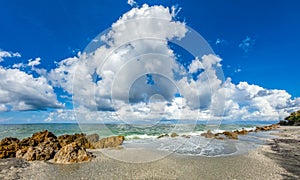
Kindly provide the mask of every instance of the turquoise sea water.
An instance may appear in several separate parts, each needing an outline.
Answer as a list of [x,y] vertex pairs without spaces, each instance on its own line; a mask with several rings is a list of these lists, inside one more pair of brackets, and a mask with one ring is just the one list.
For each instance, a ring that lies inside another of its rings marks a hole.
[[[32,134],[46,129],[52,132],[56,135],[80,133],[91,134],[95,133],[102,137],[117,135],[124,135],[125,137],[124,146],[128,148],[134,148],[139,147],[148,148],[152,148],[160,150],[176,152],[181,154],[194,155],[216,156],[230,154],[241,153],[257,147],[258,145],[263,144],[265,140],[271,138],[268,132],[252,133],[245,136],[239,136],[239,141],[230,140],[222,141],[209,139],[199,136],[202,132],[208,131],[206,130],[211,128],[213,132],[221,132],[227,130],[253,129],[257,126],[262,126],[267,124],[265,123],[238,123],[234,124],[230,123],[226,123],[222,124],[217,127],[212,128],[206,124],[178,124],[171,122],[172,123],[152,124],[153,125],[145,124],[4,124],[0,125],[0,139],[7,137],[15,137],[20,139],[31,136]],[[180,135],[191,135],[189,139],[183,137],[171,138],[172,137],[157,139],[158,136],[162,134],[170,134],[174,132]]]

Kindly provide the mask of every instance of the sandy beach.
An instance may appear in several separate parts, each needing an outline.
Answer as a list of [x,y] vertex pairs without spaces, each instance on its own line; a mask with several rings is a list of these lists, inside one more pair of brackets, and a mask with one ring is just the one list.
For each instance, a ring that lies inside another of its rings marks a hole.
[[297,179],[300,177],[297,169],[299,169],[299,137],[300,127],[280,127],[280,131],[275,134],[279,137],[271,140],[265,145],[253,150],[246,154],[221,157],[206,157],[181,155],[173,153],[159,160],[146,163],[131,163],[119,161],[108,157],[105,151],[109,151],[112,156],[115,152],[119,156],[127,156],[128,158],[141,157],[148,157],[155,156],[157,152],[152,152],[148,150],[141,150],[137,151],[125,149],[115,150],[94,150],[93,152],[97,157],[90,162],[67,165],[59,165],[41,161],[27,162],[17,159],[4,159],[0,161],[0,178],[3,179]]

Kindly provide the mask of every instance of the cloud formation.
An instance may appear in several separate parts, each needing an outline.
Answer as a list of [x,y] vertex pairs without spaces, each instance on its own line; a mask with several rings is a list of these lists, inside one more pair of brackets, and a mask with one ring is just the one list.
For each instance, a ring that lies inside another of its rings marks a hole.
[[17,52],[14,53],[12,52],[5,51],[0,49],[0,61],[1,63],[4,59],[5,58],[21,57],[21,54]]
[[[189,31],[185,23],[175,20],[179,11],[174,7],[152,6],[144,5],[132,9],[124,14],[113,24],[109,30],[92,41],[92,45],[88,47],[86,51],[75,56],[67,58],[57,63],[57,67],[49,70],[42,69],[35,67],[41,64],[41,58],[30,59],[27,64],[14,64],[12,69],[0,66],[0,98],[0,111],[42,110],[49,108],[59,108],[52,111],[46,121],[67,120],[79,120],[108,122],[121,120],[126,121],[138,120],[149,121],[164,119],[209,120],[276,120],[285,116],[290,112],[300,107],[300,98],[292,98],[290,94],[283,90],[272,90],[242,82],[235,84],[228,77],[225,81],[221,78],[218,70],[222,67],[222,59],[214,54],[207,54],[188,60],[189,64],[183,66],[178,59],[177,53],[170,46],[169,41],[184,39]],[[73,98],[76,119],[73,111],[69,109],[60,109],[65,106],[58,101],[54,89],[60,88]],[[246,52],[253,46],[254,40],[248,37],[238,46]],[[11,53],[4,51],[0,51],[0,61],[9,57],[19,57],[19,53]],[[35,72],[35,76],[21,69],[26,67]],[[134,5],[135,1],[128,1],[129,5]],[[215,44],[220,44],[223,40],[218,40]]]
[[[58,63],[58,67],[50,72],[48,76],[54,86],[61,87],[72,95],[76,105],[76,110],[80,115],[81,119],[102,120],[111,120],[120,118],[124,120],[137,119],[201,119],[206,120],[219,119],[242,120],[275,120],[284,116],[294,108],[300,107],[299,99],[291,99],[291,95],[283,90],[269,90],[256,85],[250,85],[246,82],[241,82],[236,85],[232,83],[230,78],[223,82],[218,75],[216,68],[221,66],[221,59],[215,55],[210,54],[194,58],[186,71],[178,61],[173,51],[168,45],[168,41],[175,38],[180,39],[185,37],[187,30],[185,23],[174,20],[174,10],[160,6],[152,6],[144,5],[140,8],[134,8],[125,14],[113,24],[111,30],[99,38],[105,43],[90,54],[80,54],[76,57],[66,59]],[[248,37],[239,45],[246,53],[255,41]]]
[[137,3],[133,0],[128,0],[127,3],[128,4],[131,6],[135,6],[136,4]]
[[49,85],[45,77],[41,77],[35,78],[31,75],[17,69],[6,69],[0,66],[0,98],[1,96],[0,103],[0,111],[12,111],[43,110],[47,108],[62,108],[64,105],[56,100],[56,95],[53,90],[52,86]]

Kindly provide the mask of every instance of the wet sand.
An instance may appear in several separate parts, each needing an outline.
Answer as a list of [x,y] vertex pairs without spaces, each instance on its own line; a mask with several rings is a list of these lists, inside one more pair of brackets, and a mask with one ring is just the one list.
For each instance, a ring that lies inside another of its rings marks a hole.
[[[283,149],[291,146],[287,143],[283,146],[279,143],[281,151],[276,151],[275,144],[271,144],[277,140],[271,140],[268,144],[243,155],[237,155],[222,157],[205,157],[180,155],[173,153],[161,159],[146,163],[129,163],[116,160],[105,155],[109,151],[111,156],[117,155],[120,156],[126,156],[130,159],[139,158],[146,159],[152,156],[156,156],[158,152],[146,150],[141,150],[137,151],[128,149],[115,150],[93,151],[97,158],[90,162],[68,165],[59,165],[46,162],[29,162],[29,165],[18,166],[14,167],[14,162],[5,164],[6,160],[0,161],[0,178],[3,179],[83,179],[288,179],[298,179],[299,177],[292,169],[299,169],[296,163],[300,161],[293,161],[288,167],[281,162],[285,160],[282,155]],[[282,138],[295,139],[299,140],[300,127],[295,128],[281,127],[281,131],[277,133],[278,139]],[[290,153],[299,154],[299,148],[294,148]],[[20,160],[19,164],[26,163]]]

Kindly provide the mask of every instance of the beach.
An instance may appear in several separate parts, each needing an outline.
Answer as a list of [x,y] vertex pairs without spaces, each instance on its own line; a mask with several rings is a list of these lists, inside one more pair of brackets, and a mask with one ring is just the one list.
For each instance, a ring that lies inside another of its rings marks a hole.
[[[297,179],[300,177],[296,169],[299,168],[299,138],[300,127],[287,127],[281,126],[278,132],[272,132],[278,137],[273,140],[269,140],[266,144],[244,154],[227,156],[214,157],[194,156],[182,155],[174,153],[164,156],[160,159],[145,163],[131,163],[118,160],[108,157],[116,155],[120,157],[138,158],[156,156],[158,152],[142,149],[136,151],[133,149],[117,149],[91,150],[96,158],[89,162],[66,165],[61,165],[40,161],[28,162],[16,159],[1,159],[0,164],[1,171],[0,174],[0,179]],[[282,139],[289,139],[288,141],[280,140]],[[289,159],[288,164],[286,157]],[[298,158],[295,160],[294,156]]]

